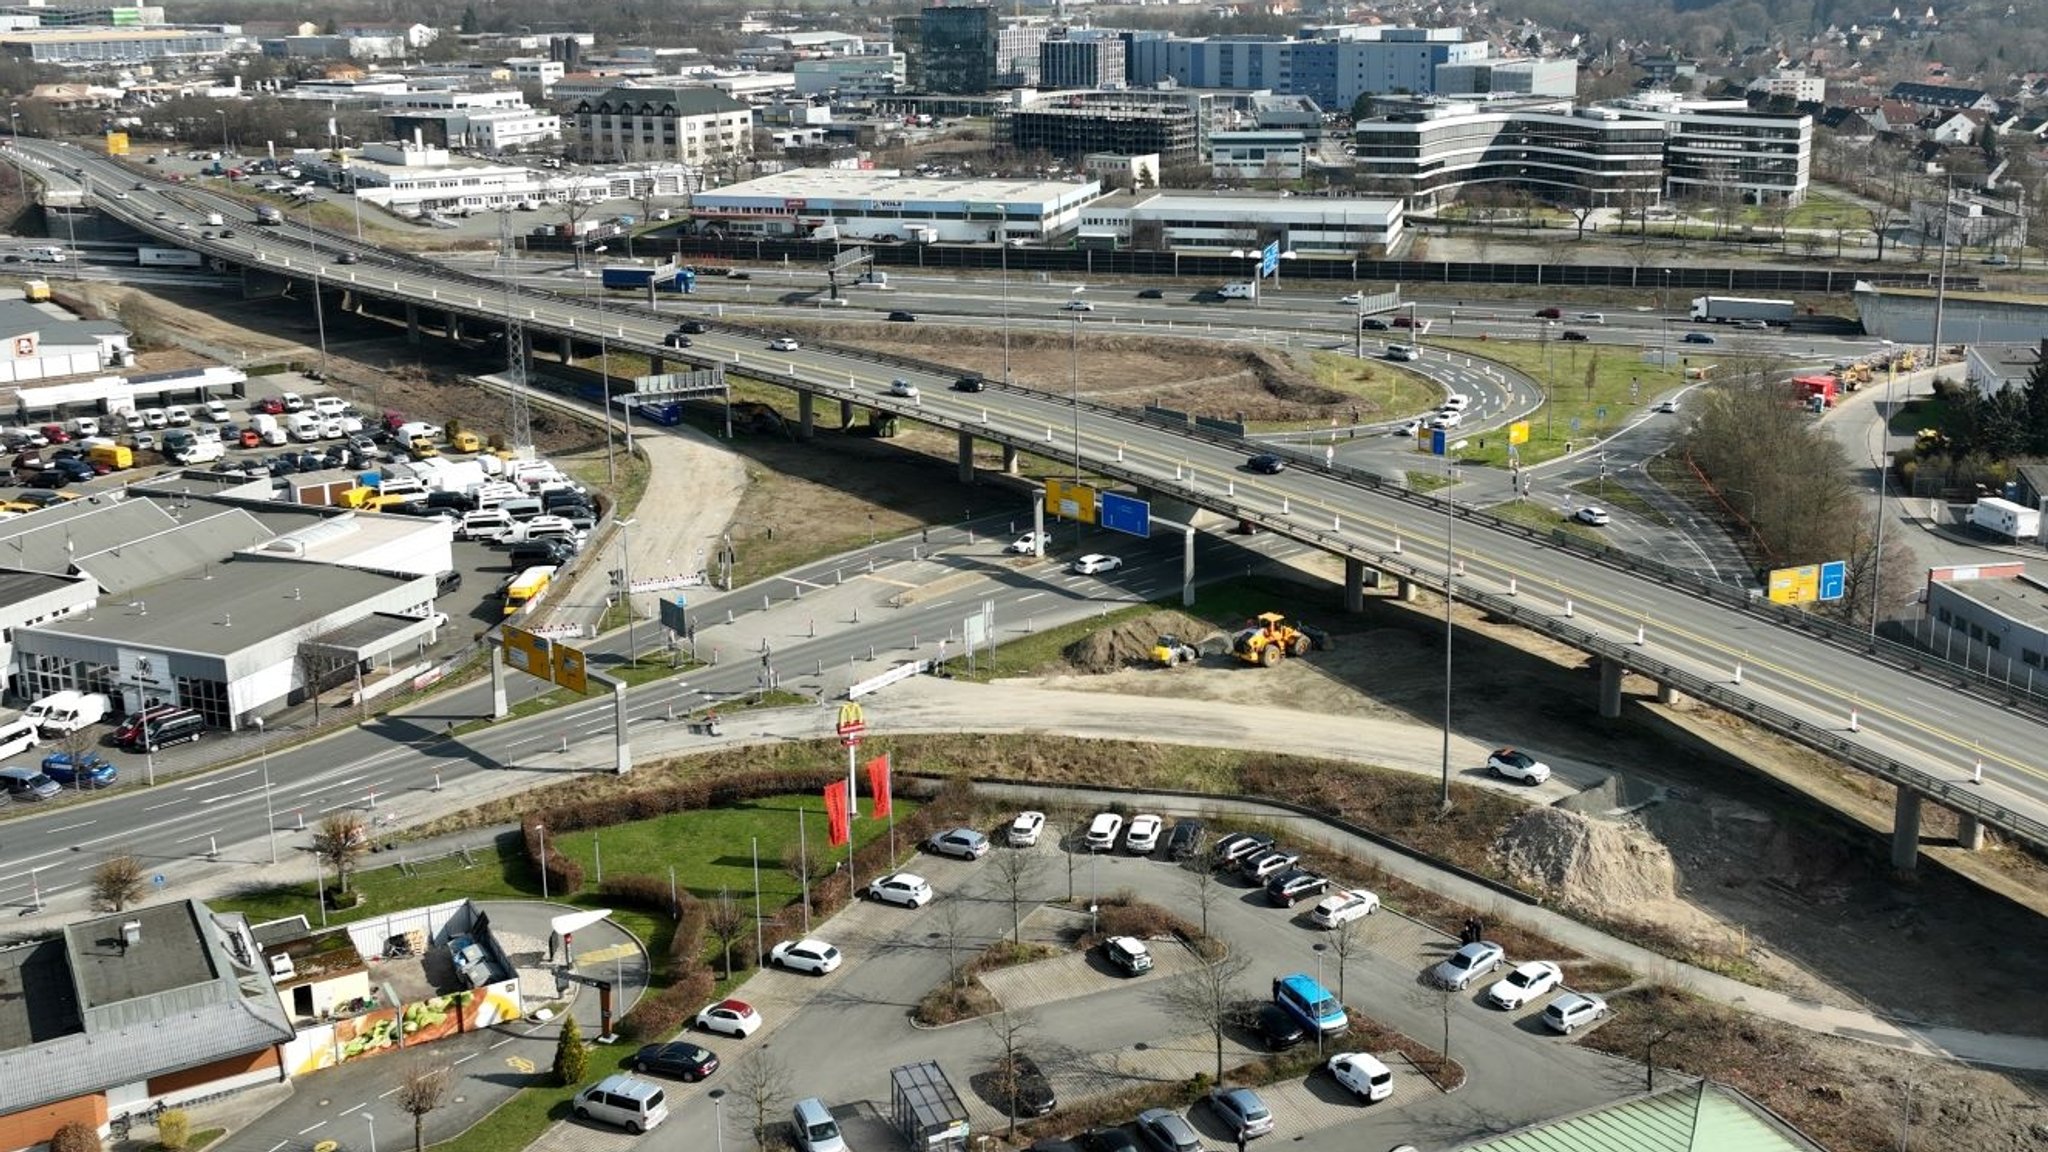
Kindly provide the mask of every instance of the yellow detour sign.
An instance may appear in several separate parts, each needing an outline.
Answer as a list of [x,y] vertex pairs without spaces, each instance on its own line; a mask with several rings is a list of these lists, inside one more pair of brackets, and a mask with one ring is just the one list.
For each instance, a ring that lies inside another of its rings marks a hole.
[[505,665],[544,680],[554,681],[552,644],[548,639],[517,628],[506,626],[503,630],[504,637],[503,658]]
[[1047,511],[1065,519],[1091,524],[1096,522],[1096,492],[1092,487],[1073,482],[1048,479],[1045,483],[1045,502]]
[[579,694],[587,693],[588,688],[585,655],[581,650],[557,643],[552,645],[551,671],[554,682]]
[[1510,445],[1520,445],[1528,442],[1529,436],[1529,423],[1525,421],[1517,421],[1508,426],[1508,441]]
[[123,132],[108,132],[105,137],[105,147],[107,156],[124,156],[129,154],[130,148],[129,134]]
[[1774,569],[1768,575],[1768,598],[1774,603],[1793,604],[1816,601],[1819,597],[1820,565],[1806,565],[1797,567]]

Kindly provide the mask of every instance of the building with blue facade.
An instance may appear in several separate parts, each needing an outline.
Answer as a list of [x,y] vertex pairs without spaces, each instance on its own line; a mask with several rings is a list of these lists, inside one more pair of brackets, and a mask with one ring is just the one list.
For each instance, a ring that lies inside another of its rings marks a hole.
[[1183,87],[1269,90],[1275,94],[1308,96],[1327,109],[1348,110],[1359,96],[1398,92],[1435,93],[1438,67],[1482,61],[1489,56],[1485,41],[1466,40],[1463,28],[1349,27],[1327,30],[1313,40],[1268,36],[1173,38],[1133,41],[1129,47],[1128,68],[1132,85],[1146,87],[1169,82]]

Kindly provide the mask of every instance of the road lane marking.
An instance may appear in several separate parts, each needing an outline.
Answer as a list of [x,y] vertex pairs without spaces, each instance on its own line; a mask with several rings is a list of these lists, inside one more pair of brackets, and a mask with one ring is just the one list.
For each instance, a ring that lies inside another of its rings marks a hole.
[[87,820],[74,824],[66,825],[45,830],[45,834],[51,834],[60,833],[87,827],[95,823],[97,820]]

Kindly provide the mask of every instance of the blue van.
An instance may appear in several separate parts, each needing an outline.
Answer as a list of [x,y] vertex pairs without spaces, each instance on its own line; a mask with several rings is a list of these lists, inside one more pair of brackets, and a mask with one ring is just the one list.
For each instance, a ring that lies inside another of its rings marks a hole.
[[1348,1017],[1341,1002],[1317,981],[1304,973],[1295,973],[1275,980],[1272,987],[1273,1000],[1308,1028],[1327,1036],[1343,1033],[1348,1029]]

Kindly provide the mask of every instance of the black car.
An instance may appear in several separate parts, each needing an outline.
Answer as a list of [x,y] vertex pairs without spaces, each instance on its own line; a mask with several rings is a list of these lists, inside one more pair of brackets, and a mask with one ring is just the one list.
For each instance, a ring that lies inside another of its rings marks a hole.
[[1163,299],[1165,295],[1164,290],[1159,288],[1148,288],[1140,291],[1137,295],[1138,299]]
[[1270,453],[1262,453],[1249,458],[1245,467],[1252,472],[1271,475],[1280,473],[1285,469],[1286,463],[1284,459],[1276,454]]
[[51,460],[45,471],[58,471],[74,481],[84,481],[93,478],[96,474],[94,468],[84,461],[73,457],[62,457]]
[[447,508],[463,512],[474,510],[477,506],[475,497],[467,493],[455,491],[435,491],[428,494],[425,502],[429,507],[440,508]]
[[914,322],[918,319],[912,312],[901,310],[896,310],[888,313],[886,320],[892,322]]
[[1329,886],[1329,880],[1321,875],[1299,868],[1291,868],[1275,876],[1267,882],[1266,893],[1270,902],[1281,907],[1291,907],[1302,900],[1322,898]]
[[682,1041],[644,1045],[633,1058],[632,1066],[635,1072],[673,1077],[692,1082],[703,1080],[719,1068],[719,1059],[713,1052],[698,1045]]
[[1054,1111],[1057,1105],[1056,1095],[1048,1079],[1031,1058],[1023,1053],[1013,1053],[1006,1062],[998,1059],[993,1072],[996,1102],[1011,1117],[1024,1118],[1044,1116]]
[[45,468],[37,471],[24,482],[24,487],[54,489],[63,488],[71,482],[71,478],[63,471],[52,468]]
[[1258,834],[1234,833],[1219,839],[1213,849],[1215,858],[1219,864],[1234,864],[1246,858],[1269,850],[1275,842],[1274,838]]
[[1367,330],[1378,331],[1387,331],[1391,329],[1387,321],[1374,317],[1366,317],[1361,320],[1361,327]]
[[676,348],[688,348],[693,346],[693,341],[690,336],[680,332],[672,332],[666,337],[664,342],[666,346]]
[[1088,1131],[1079,1137],[1078,1142],[1088,1152],[1137,1152],[1137,1145],[1133,1137],[1121,1128],[1106,1128]]
[[340,254],[337,258],[337,263],[345,265],[355,264],[359,262],[360,257],[357,253],[345,251]]
[[1575,330],[1567,330],[1562,333],[1561,339],[1568,342],[1586,342],[1589,338],[1585,333]]
[[534,566],[562,566],[574,559],[577,554],[573,544],[559,538],[546,538],[517,545],[508,553],[508,562],[515,571]]
[[451,569],[438,574],[436,597],[446,596],[456,591],[461,587],[463,579],[461,572]]
[[1281,1051],[1298,1046],[1308,1038],[1306,1030],[1295,1016],[1277,1003],[1267,1002],[1260,1006],[1254,1021],[1254,1030],[1270,1051]]
[[1184,860],[1192,858],[1200,849],[1204,826],[1200,819],[1184,818],[1177,821],[1169,834],[1166,849],[1167,857],[1172,860]]
[[693,320],[682,323],[676,331],[686,334],[704,334],[709,331],[708,326],[700,321]]

